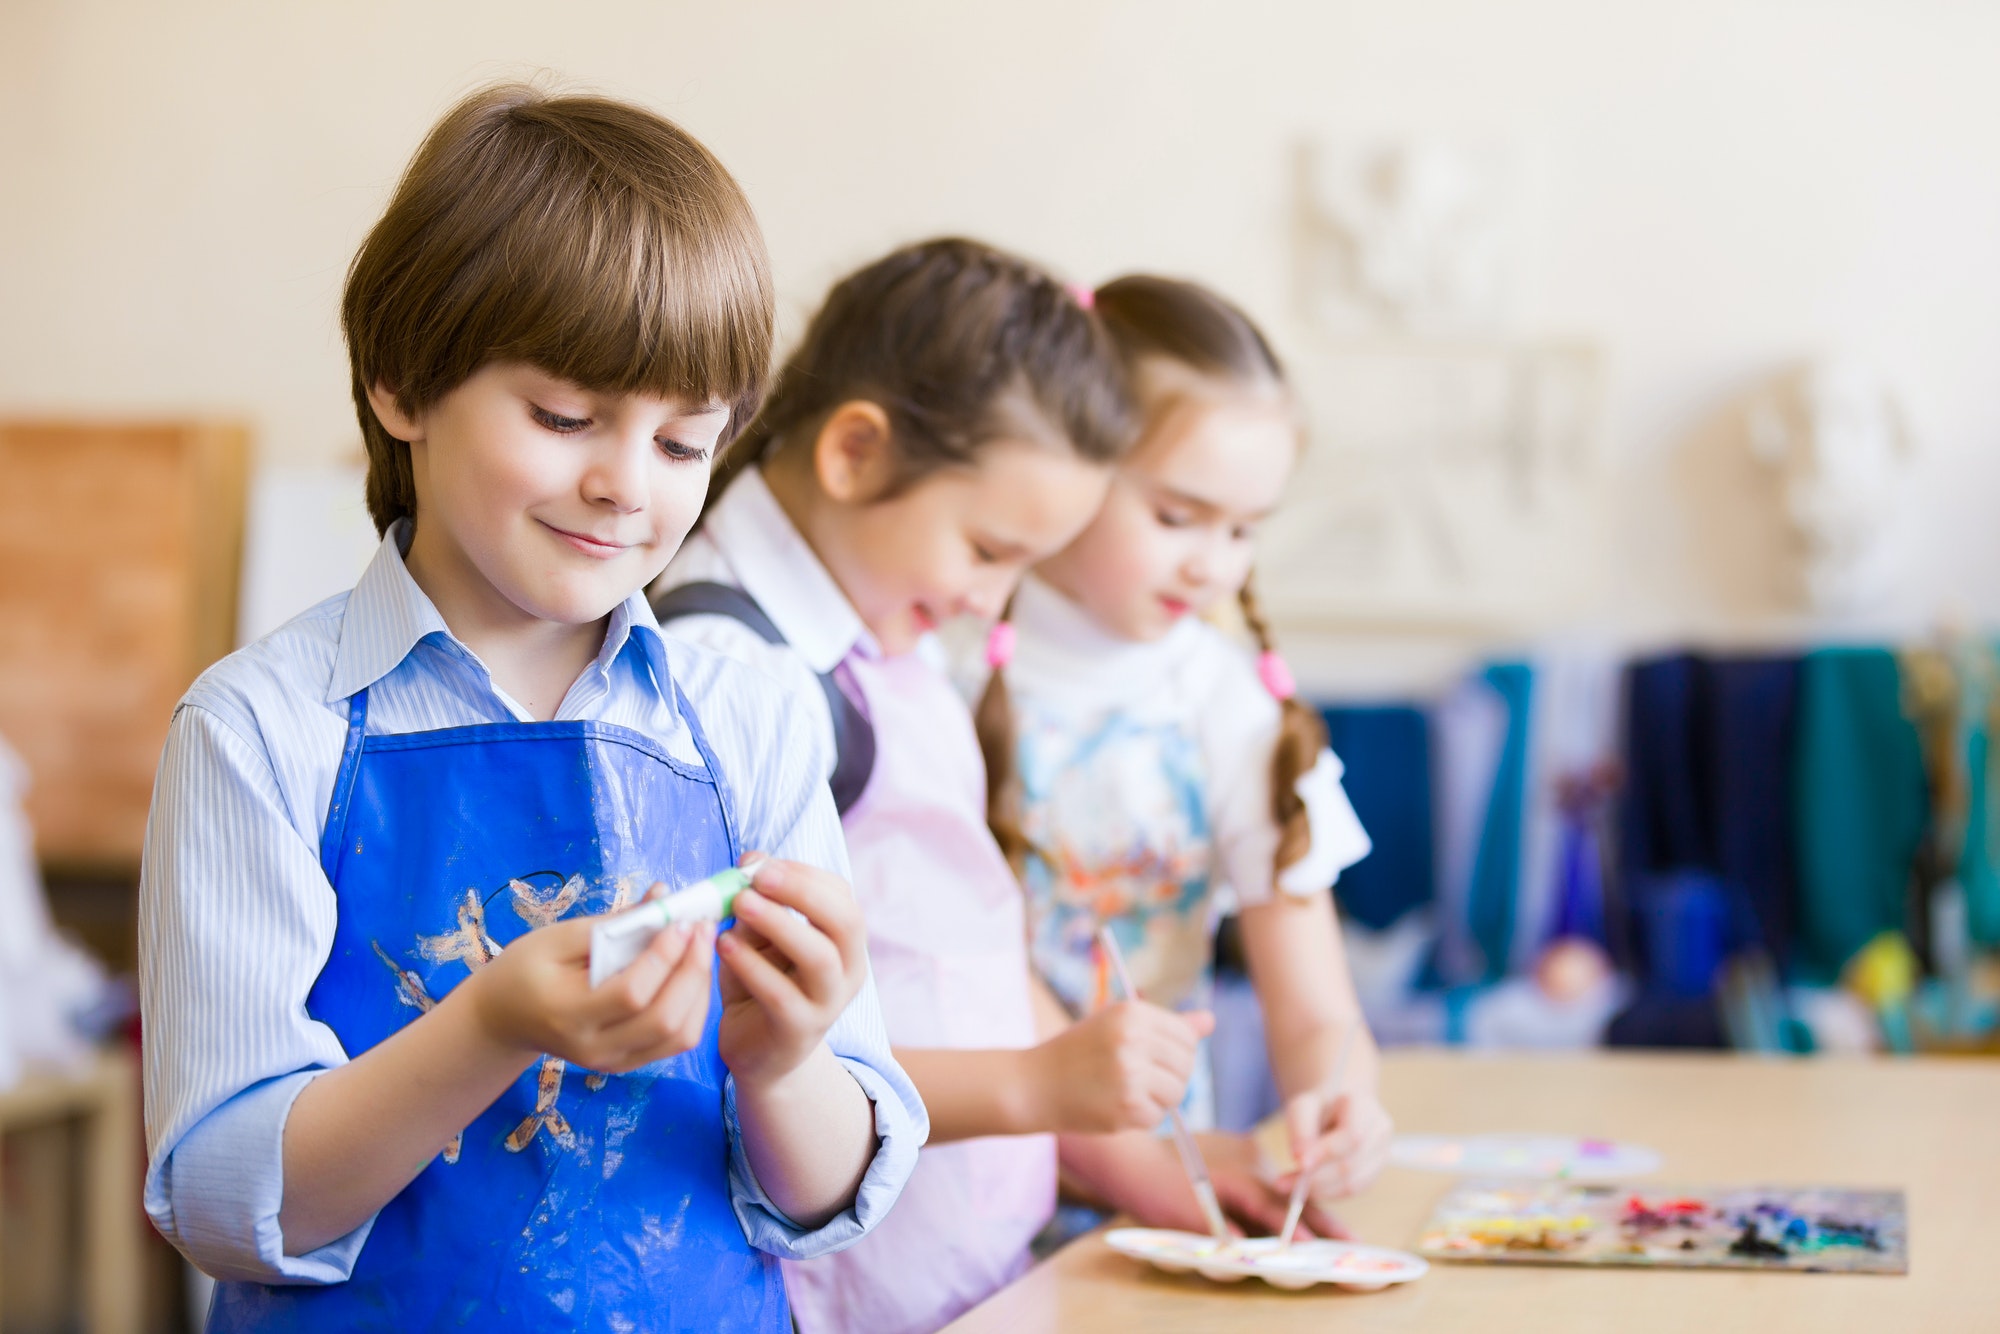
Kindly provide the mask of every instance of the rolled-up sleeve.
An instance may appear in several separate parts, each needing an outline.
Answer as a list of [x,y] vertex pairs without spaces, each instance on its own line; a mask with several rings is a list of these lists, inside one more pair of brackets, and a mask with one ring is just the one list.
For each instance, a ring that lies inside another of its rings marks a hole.
[[235,728],[201,706],[184,704],[174,716],[158,771],[142,862],[139,921],[148,1166],[143,1201],[151,1221],[195,1266],[218,1278],[278,1284],[339,1282],[349,1277],[372,1222],[305,1256],[286,1256],[277,1218],[283,1198],[283,1133],[292,1104],[312,1077],[348,1059],[331,1030],[307,1016],[305,1000],[328,955],[335,929],[335,900],[312,848],[289,819],[268,757]]
[[[844,1249],[869,1233],[902,1194],[929,1130],[928,1115],[912,1081],[894,1059],[871,976],[827,1034],[827,1046],[871,1100],[878,1146],[851,1206],[817,1229],[802,1229],[776,1208],[756,1179],[741,1141],[733,1080],[726,1087],[726,1111],[731,1151],[729,1174],[733,1207],[751,1245],[786,1259],[804,1260]],[[830,768],[829,744],[802,711],[826,708],[816,689],[789,697],[760,755],[736,772],[755,776],[739,787],[735,774],[727,775],[741,817],[744,848],[823,868],[849,880],[851,872],[838,815],[824,777]],[[711,731],[732,730],[726,718],[754,731],[770,727],[774,715],[765,696],[766,709],[731,718],[737,711],[705,707],[702,718]]]

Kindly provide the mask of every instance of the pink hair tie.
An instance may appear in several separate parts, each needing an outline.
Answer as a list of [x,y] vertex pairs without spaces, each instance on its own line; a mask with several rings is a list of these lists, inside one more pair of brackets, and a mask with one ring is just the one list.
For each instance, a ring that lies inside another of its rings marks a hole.
[[1259,655],[1257,661],[1258,676],[1271,695],[1279,701],[1285,701],[1293,698],[1296,692],[1296,682],[1283,657],[1276,650],[1266,650]]
[[987,664],[995,671],[1003,669],[1011,662],[1016,646],[1016,628],[1009,622],[1001,621],[992,625],[987,638],[985,654]]
[[1068,284],[1067,290],[1079,307],[1087,312],[1094,309],[1096,294],[1094,288],[1083,284]]

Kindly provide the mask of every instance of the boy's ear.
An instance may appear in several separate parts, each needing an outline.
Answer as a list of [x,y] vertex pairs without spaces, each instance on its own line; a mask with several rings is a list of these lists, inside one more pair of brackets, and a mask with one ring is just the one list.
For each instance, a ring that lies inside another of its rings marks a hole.
[[888,490],[896,469],[889,420],[885,411],[875,402],[852,399],[835,407],[822,423],[814,443],[813,460],[816,477],[824,494],[839,503],[863,504]]
[[421,438],[422,430],[418,420],[403,410],[398,403],[396,394],[384,382],[377,380],[369,388],[368,397],[371,408],[378,422],[391,437],[409,444]]

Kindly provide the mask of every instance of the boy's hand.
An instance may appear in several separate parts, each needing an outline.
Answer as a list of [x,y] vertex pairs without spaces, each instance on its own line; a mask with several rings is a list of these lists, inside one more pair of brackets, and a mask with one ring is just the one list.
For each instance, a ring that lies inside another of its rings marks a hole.
[[[1311,1198],[1339,1198],[1357,1192],[1370,1184],[1387,1164],[1393,1129],[1391,1117],[1372,1089],[1356,1088],[1329,1100],[1317,1090],[1300,1094],[1287,1101],[1285,1115],[1293,1156],[1314,1177],[1308,1193]],[[1288,1175],[1282,1183],[1289,1189],[1293,1178]]]
[[699,1042],[706,1022],[713,955],[714,927],[678,925],[660,933],[636,960],[594,990],[588,983],[592,919],[579,918],[536,929],[510,943],[457,989],[467,993],[482,1031],[497,1045],[532,1055],[546,1053],[588,1070],[619,1074],[687,1051]]
[[720,1025],[720,1054],[740,1087],[774,1083],[804,1063],[861,988],[866,976],[866,931],[860,909],[845,881],[823,870],[796,862],[762,859],[755,864],[753,887],[737,896],[734,909],[737,925],[719,937],[723,1010]]
[[1063,1030],[1033,1050],[1051,1126],[1060,1132],[1107,1133],[1123,1130],[1152,1130],[1183,1097],[1194,1066],[1199,1040],[1213,1029],[1213,1016],[1206,1011],[1179,1014],[1144,1001],[1127,1001],[1105,1007]]

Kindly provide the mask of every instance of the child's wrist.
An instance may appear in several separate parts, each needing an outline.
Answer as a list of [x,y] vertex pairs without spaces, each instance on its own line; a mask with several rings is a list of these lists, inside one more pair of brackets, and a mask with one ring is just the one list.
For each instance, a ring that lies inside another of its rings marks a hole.
[[747,1096],[775,1105],[806,1095],[812,1083],[812,1066],[821,1058],[833,1060],[831,1053],[821,1041],[808,1051],[804,1058],[787,1066],[767,1066],[762,1064],[743,1070],[731,1069],[739,1100]]
[[1008,1053],[1013,1059],[1013,1068],[997,1081],[1002,1119],[1017,1134],[1060,1132],[1068,1128],[1059,1124],[1057,1054],[1049,1041],[1037,1046]]
[[447,1014],[468,1030],[467,1037],[482,1048],[483,1054],[496,1061],[519,1060],[524,1068],[542,1053],[531,1043],[524,1043],[508,1032],[503,1020],[495,1013],[497,997],[491,993],[499,979],[497,975],[484,968],[473,973],[443,998],[434,1013]]

